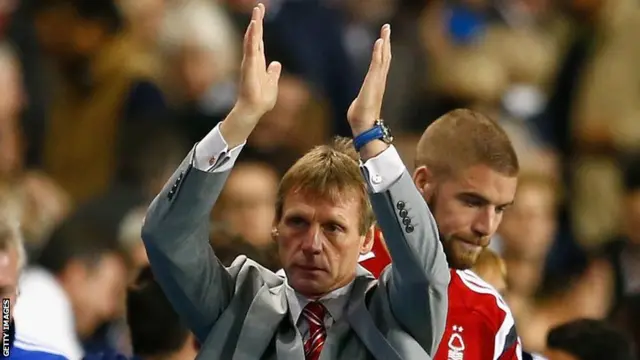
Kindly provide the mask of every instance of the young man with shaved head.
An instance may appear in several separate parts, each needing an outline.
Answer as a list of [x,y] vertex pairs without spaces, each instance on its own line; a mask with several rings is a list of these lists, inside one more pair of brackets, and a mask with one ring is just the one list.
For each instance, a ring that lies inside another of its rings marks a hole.
[[[458,109],[445,114],[426,129],[417,146],[416,167],[413,176],[414,183],[428,204],[434,216],[450,268],[449,305],[445,333],[434,359],[440,360],[457,359],[474,360],[497,359],[522,359],[522,352],[511,312],[497,291],[471,271],[483,249],[488,246],[501,221],[504,212],[514,200],[519,169],[517,156],[507,135],[494,121],[479,113],[464,109]],[[369,258],[368,263],[379,269],[380,263]]]

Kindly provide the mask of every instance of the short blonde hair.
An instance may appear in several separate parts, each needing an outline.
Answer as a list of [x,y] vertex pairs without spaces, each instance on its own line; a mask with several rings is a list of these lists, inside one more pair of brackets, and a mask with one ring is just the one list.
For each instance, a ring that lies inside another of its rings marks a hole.
[[502,174],[509,176],[517,176],[519,171],[519,163],[516,153],[506,132],[495,122],[481,113],[466,109],[458,109],[447,113],[438,119],[427,128],[418,143],[416,158],[416,167],[425,166],[431,169],[436,176],[453,174],[473,165],[485,165]]
[[287,195],[294,191],[301,191],[335,201],[341,198],[346,194],[354,194],[360,201],[361,205],[359,231],[361,235],[365,234],[374,223],[374,216],[368,196],[368,190],[359,167],[359,157],[354,148],[350,139],[340,137],[336,137],[331,144],[318,146],[309,151],[301,158],[286,172],[279,185],[276,207],[276,217],[278,221],[282,218],[284,202]]

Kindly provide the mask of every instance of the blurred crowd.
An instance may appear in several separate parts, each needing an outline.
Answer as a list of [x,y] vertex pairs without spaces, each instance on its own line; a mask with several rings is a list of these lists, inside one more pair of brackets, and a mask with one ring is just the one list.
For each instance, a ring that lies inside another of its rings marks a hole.
[[[479,110],[502,124],[516,145],[523,170],[514,207],[507,212],[491,247],[499,257],[487,257],[486,271],[477,269],[501,290],[513,312],[526,351],[544,352],[550,328],[581,318],[603,320],[640,343],[640,44],[640,8],[636,0],[268,0],[265,28],[266,56],[284,64],[278,101],[251,136],[212,213],[211,244],[224,264],[245,253],[273,270],[279,269],[271,233],[277,187],[281,175],[303,152],[335,135],[350,135],[344,116],[362,81],[380,25],[389,22],[393,29],[393,61],[382,115],[395,133],[396,145],[408,166],[412,166],[416,141],[430,122],[451,109],[463,107]],[[255,0],[4,0],[0,2],[0,203],[19,217],[30,262],[22,277],[15,315],[18,333],[58,349],[70,358],[106,351],[177,354],[176,359],[193,358],[196,342],[177,324],[158,288],[141,286],[126,290],[139,275],[152,282],[139,232],[146,207],[191,147],[221,120],[234,104],[243,33]],[[147,325],[130,330],[128,321]]]

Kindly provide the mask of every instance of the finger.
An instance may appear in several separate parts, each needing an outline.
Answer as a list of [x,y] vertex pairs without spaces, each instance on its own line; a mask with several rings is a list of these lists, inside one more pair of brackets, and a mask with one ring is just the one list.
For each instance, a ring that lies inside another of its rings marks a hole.
[[382,32],[381,36],[384,42],[383,50],[382,52],[385,76],[389,69],[391,61],[392,56],[391,49],[391,28],[389,24],[385,24],[382,28]]
[[246,58],[246,55],[250,53],[250,49],[251,39],[252,34],[254,25],[254,21],[250,21],[250,22],[246,29],[243,41],[243,54]]
[[257,42],[256,44],[258,51],[263,38],[263,29],[264,9],[265,9],[263,4],[259,2],[258,6],[254,7],[252,17],[255,22],[255,35]]
[[268,79],[269,82],[273,84],[277,84],[281,75],[282,67],[281,63],[277,62],[278,61],[274,61],[269,64],[269,65],[267,69]]
[[375,43],[369,68],[362,85],[358,98],[365,102],[365,103],[369,101],[375,90],[376,83],[378,83],[378,79],[382,70],[382,54],[383,40],[378,38]]
[[377,87],[380,91],[380,97],[382,97],[385,91],[387,78],[389,73],[392,55],[391,52],[391,30],[390,25],[387,24],[382,27],[381,36],[384,42],[382,52],[382,68],[378,86]]
[[264,8],[265,7],[260,7],[261,4],[258,4],[258,5],[254,7],[252,11],[252,15],[251,20],[256,21],[261,21],[262,17],[262,12]]
[[262,21],[264,20],[264,18],[266,11],[265,7],[263,3],[258,3],[257,6],[259,8],[260,12],[260,16],[259,20]]

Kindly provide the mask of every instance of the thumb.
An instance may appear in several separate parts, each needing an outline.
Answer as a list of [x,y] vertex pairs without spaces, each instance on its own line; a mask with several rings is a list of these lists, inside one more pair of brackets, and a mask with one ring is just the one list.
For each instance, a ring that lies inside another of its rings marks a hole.
[[282,65],[278,62],[274,61],[269,64],[269,65],[267,69],[268,81],[273,84],[277,85],[281,74],[282,69]]

